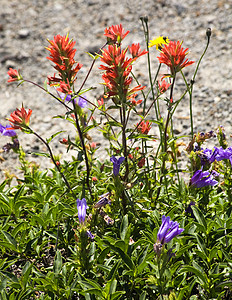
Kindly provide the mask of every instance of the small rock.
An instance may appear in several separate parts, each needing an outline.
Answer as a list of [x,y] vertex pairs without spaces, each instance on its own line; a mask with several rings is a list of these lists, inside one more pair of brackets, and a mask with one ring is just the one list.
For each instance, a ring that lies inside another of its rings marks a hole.
[[30,31],[28,29],[24,28],[25,29],[20,29],[18,32],[19,37],[23,39],[23,38],[27,38],[30,34]]

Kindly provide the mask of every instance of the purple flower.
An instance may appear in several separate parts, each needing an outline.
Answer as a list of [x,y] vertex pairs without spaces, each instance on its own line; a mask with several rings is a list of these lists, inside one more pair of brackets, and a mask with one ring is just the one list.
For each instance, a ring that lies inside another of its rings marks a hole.
[[111,162],[113,162],[113,172],[114,176],[117,176],[119,173],[120,166],[122,162],[123,162],[125,158],[124,157],[120,157],[118,160],[115,156],[112,156],[110,159]]
[[157,235],[157,243],[165,244],[172,240],[174,237],[182,233],[184,230],[183,228],[179,228],[179,223],[177,222],[172,221],[169,216],[167,217],[166,218],[163,214],[162,219],[162,223]]
[[92,240],[96,237],[89,231],[91,230],[87,230],[87,234],[90,239]]
[[215,161],[217,154],[218,156],[219,150],[217,147],[215,147],[213,152],[212,150],[207,148],[201,153],[200,154],[201,160],[201,164],[204,165],[208,162],[209,163],[211,163]]
[[202,168],[201,170],[197,170],[194,174],[190,180],[191,183],[194,187],[199,188],[207,186],[213,186],[219,183],[218,182],[212,177],[216,174],[211,174],[207,171],[202,171]]
[[6,136],[13,137],[17,135],[15,131],[11,129],[6,129],[12,127],[9,125],[4,126],[0,124],[0,133],[4,136]]
[[72,97],[70,94],[67,94],[60,92],[58,94],[60,98],[64,101],[70,102]]
[[100,200],[94,205],[94,208],[100,208],[106,206],[108,204],[110,205],[111,204],[111,200],[109,198],[110,196],[110,192],[108,192],[100,196]]
[[77,199],[76,203],[77,201],[77,205],[78,215],[79,221],[82,225],[84,223],[86,215],[86,211],[87,207],[86,199],[85,198],[81,199],[83,200]]
[[232,147],[228,147],[227,149],[223,149],[221,146],[219,149],[217,147],[218,153],[216,157],[216,160],[219,161],[223,160],[224,159],[229,159],[232,167]]
[[79,97],[78,102],[78,106],[82,108],[86,107],[87,106],[87,102],[85,98],[86,97]]
[[[72,95],[59,92],[58,94],[60,98],[64,101],[70,102],[72,98]],[[87,106],[87,104],[86,97],[79,97],[78,99],[78,103],[77,103],[80,108],[83,108]],[[76,99],[74,99],[75,104],[76,103]]]

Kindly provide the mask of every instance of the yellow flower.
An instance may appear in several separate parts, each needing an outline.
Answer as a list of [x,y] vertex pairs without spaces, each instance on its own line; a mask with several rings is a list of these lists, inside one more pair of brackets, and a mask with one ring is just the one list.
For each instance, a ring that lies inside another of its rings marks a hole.
[[150,40],[148,48],[149,47],[151,47],[156,46],[156,50],[161,50],[164,44],[165,45],[169,43],[169,41],[168,37],[159,36],[159,37],[153,40]]

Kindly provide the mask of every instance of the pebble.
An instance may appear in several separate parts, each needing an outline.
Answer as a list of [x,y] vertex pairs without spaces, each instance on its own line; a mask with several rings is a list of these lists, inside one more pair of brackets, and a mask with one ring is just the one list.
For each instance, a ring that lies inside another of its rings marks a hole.
[[27,38],[30,34],[30,31],[28,29],[24,28],[25,29],[20,29],[18,32],[19,38],[23,39]]

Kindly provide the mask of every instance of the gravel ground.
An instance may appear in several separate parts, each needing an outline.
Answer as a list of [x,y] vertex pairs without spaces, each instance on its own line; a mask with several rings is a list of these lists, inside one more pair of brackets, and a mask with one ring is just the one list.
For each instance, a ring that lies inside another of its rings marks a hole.
[[[197,62],[206,44],[206,30],[209,26],[212,30],[211,43],[199,70],[194,87],[194,126],[196,131],[203,131],[215,129],[219,124],[224,126],[228,137],[232,134],[231,125],[231,117],[232,107],[230,103],[232,96],[232,42],[232,0],[190,0],[186,1],[172,0],[143,1],[139,0],[116,1],[112,0],[21,0],[1,0],[0,25],[0,81],[1,85],[0,94],[1,108],[0,115],[1,123],[6,124],[5,118],[23,102],[25,108],[31,108],[33,112],[31,119],[31,127],[43,136],[47,137],[59,130],[68,130],[63,136],[75,136],[74,129],[66,122],[56,119],[51,119],[53,115],[65,113],[63,107],[37,88],[26,83],[17,88],[15,84],[7,84],[7,71],[9,67],[20,69],[24,77],[42,85],[47,76],[54,73],[51,63],[46,59],[48,52],[44,47],[48,45],[46,38],[52,39],[55,34],[65,35],[69,32],[69,36],[75,40],[77,49],[76,60],[84,65],[78,75],[78,83],[82,82],[91,63],[91,59],[85,52],[95,51],[105,43],[105,39],[103,35],[104,29],[109,26],[122,23],[123,27],[131,32],[125,40],[124,45],[140,42],[142,47],[145,48],[142,25],[139,18],[146,15],[149,19],[150,33],[151,39],[160,35],[167,36],[172,40],[184,40],[183,46],[190,48],[189,59]],[[39,141],[30,135],[19,133],[19,140],[27,154],[27,158],[41,163],[42,167],[50,167],[49,159],[32,157],[29,153],[34,150],[39,151],[45,150]],[[182,101],[175,117],[175,129],[180,135],[189,134],[189,124],[188,97]],[[95,90],[88,94],[88,98],[94,102],[98,96],[102,94],[103,88],[98,82],[102,82],[97,61],[92,74],[85,87],[95,86]],[[0,166],[0,178],[2,178],[6,169],[13,173],[19,174],[16,168],[18,163],[17,156],[13,153],[1,153],[2,159]],[[143,57],[138,62],[135,71],[142,83],[146,83],[147,73],[146,61]],[[57,138],[53,144],[55,155],[64,151],[64,147],[60,145]],[[190,66],[183,71],[190,81],[195,66]],[[103,150],[105,145],[99,134],[95,133],[92,141],[101,142]],[[152,48],[152,52],[155,72],[157,52]],[[9,141],[2,136],[0,146]],[[184,87],[179,76],[180,90]],[[165,106],[161,112],[165,114]],[[174,95],[179,96],[179,91]]]

